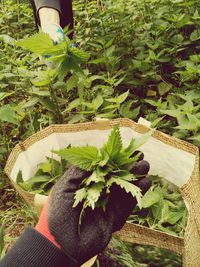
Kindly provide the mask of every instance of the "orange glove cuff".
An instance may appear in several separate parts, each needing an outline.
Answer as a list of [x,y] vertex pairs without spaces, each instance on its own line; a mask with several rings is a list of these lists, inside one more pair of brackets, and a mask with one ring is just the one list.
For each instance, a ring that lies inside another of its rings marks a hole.
[[36,230],[44,236],[50,241],[58,248],[61,249],[61,247],[56,241],[54,237],[50,232],[49,228],[48,227],[48,211],[49,197],[45,204],[40,215],[39,220],[35,228]]

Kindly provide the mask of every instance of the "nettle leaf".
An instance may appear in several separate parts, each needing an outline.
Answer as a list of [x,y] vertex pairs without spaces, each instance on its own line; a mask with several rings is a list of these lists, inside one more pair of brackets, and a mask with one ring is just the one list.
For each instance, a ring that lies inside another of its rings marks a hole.
[[114,183],[118,185],[128,193],[131,193],[133,197],[136,197],[138,203],[138,207],[142,208],[141,201],[142,197],[141,190],[140,188],[133,184],[122,179],[112,177],[108,182],[107,184],[109,187]]
[[77,48],[72,47],[71,49],[70,47],[70,52],[75,56],[82,62],[85,62],[89,60],[90,56],[88,53]]
[[26,49],[30,51],[39,55],[44,55],[47,51],[55,46],[52,39],[50,37],[47,33],[41,32],[39,33],[34,35],[26,39],[22,40],[16,42],[16,45]]
[[91,207],[94,210],[96,206],[96,204],[98,201],[101,195],[101,193],[104,187],[104,183],[97,183],[95,184],[87,190],[87,199],[86,201],[87,207]]
[[100,172],[94,171],[93,172],[86,180],[85,178],[84,184],[88,186],[92,183],[94,183],[105,182],[104,174],[103,176]]
[[122,148],[122,142],[120,132],[118,124],[117,126],[114,126],[112,131],[108,139],[107,143],[103,146],[102,150],[106,151],[110,157],[111,158],[112,158],[118,154]]
[[147,142],[152,135],[152,131],[148,131],[148,132],[142,135],[141,136],[141,137],[134,139],[132,139],[130,143],[124,150],[124,152],[128,153],[130,155],[136,150],[141,147],[141,146]]
[[115,172],[114,171],[115,175],[112,176],[115,178],[119,178],[124,180],[127,181],[131,182],[131,181],[135,180],[136,177],[134,176],[135,175],[126,170],[120,170]]
[[73,207],[76,207],[80,202],[81,204],[86,197],[87,196],[87,192],[85,188],[82,188],[80,189],[75,192],[75,198],[74,196],[75,203],[74,201]]
[[100,159],[99,155],[98,150],[96,147],[90,146],[87,146],[83,147],[72,147],[66,148],[62,150],[53,152],[60,156],[61,156],[61,158],[66,160],[70,162],[71,164],[87,171],[92,170],[95,165]]

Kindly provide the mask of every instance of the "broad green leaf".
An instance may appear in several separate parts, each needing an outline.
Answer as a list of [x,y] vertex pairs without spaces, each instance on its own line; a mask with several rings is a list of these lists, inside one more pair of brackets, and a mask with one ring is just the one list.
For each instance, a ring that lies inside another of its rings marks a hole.
[[90,55],[88,53],[77,48],[70,48],[70,52],[75,56],[82,62],[85,62],[89,60]]
[[198,29],[196,30],[195,30],[191,33],[190,38],[191,41],[195,41],[199,39],[200,37],[200,30]]
[[164,202],[161,213],[161,217],[160,222],[161,223],[167,222],[169,215],[169,207],[167,202]]
[[119,104],[123,103],[127,98],[129,94],[129,91],[128,91],[124,93],[118,96],[118,97],[106,99],[106,101],[114,103]]
[[66,86],[67,86],[67,90],[68,92],[74,88],[77,87],[78,83],[79,80],[77,75],[73,74],[67,81]]
[[135,101],[131,100],[132,101],[127,101],[122,104],[119,111],[121,116],[125,117],[126,118],[132,119],[133,120],[137,118],[140,112],[140,108],[142,107],[138,106],[137,108],[132,108],[133,103],[135,103]]
[[54,47],[53,41],[48,34],[41,32],[42,33],[38,33],[26,39],[22,40],[16,42],[16,45],[26,49],[39,55],[45,55],[50,49]]
[[30,108],[31,107],[35,105],[39,102],[39,98],[37,97],[32,97],[34,98],[30,98],[30,100],[29,100],[24,104],[22,105],[22,109]]
[[54,151],[54,153],[58,154],[62,158],[68,161],[73,165],[85,170],[92,170],[95,164],[97,164],[98,160],[100,159],[99,156],[98,149],[95,147],[91,146],[88,146],[84,147],[72,147],[63,149],[59,151]]
[[16,114],[14,110],[11,106],[12,105],[5,105],[1,107],[0,108],[0,120],[6,122],[12,123],[17,125],[18,123],[16,118]]
[[100,95],[102,94],[98,94],[94,100],[93,98],[92,104],[95,110],[98,110],[101,105],[102,105],[104,101],[102,96]]
[[142,202],[142,207],[144,208],[148,208],[155,204],[156,203],[160,200],[160,196],[157,192],[149,190],[148,190],[144,196],[143,196],[142,200],[141,204]]
[[39,167],[44,173],[50,173],[52,169],[52,166],[50,162],[48,160],[47,162],[40,164]]
[[34,184],[41,183],[49,181],[50,177],[47,175],[41,175],[39,176],[34,176],[29,179],[30,180],[28,180],[24,182],[33,186]]
[[158,87],[159,94],[162,96],[170,91],[172,87],[172,85],[167,83],[162,82],[162,83],[159,84]]
[[169,213],[168,215],[167,222],[173,225],[177,223],[183,216],[183,210],[175,210],[169,209]]

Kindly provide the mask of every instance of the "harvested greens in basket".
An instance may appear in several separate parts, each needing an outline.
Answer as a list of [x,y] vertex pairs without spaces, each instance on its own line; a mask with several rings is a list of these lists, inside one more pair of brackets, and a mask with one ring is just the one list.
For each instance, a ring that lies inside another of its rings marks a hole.
[[187,210],[184,202],[177,186],[174,185],[158,176],[149,176],[150,181],[151,179],[152,184],[150,188],[146,193],[142,199],[141,203],[142,209],[135,207],[133,211],[128,220],[130,222],[135,223],[165,232],[174,235],[183,236],[187,222]]
[[186,210],[180,194],[176,188],[168,183],[160,179],[151,177],[152,181],[152,186],[142,199],[140,189],[131,182],[140,178],[141,175],[134,175],[131,171],[139,158],[143,154],[137,149],[147,141],[151,134],[151,131],[136,139],[132,139],[130,143],[127,147],[123,147],[119,126],[115,126],[112,131],[106,143],[99,149],[93,146],[75,147],[70,146],[59,151],[53,152],[61,157],[61,162],[51,158],[47,158],[47,161],[39,165],[36,174],[27,181],[23,181],[20,171],[17,178],[17,184],[27,191],[47,195],[51,188],[59,179],[66,170],[71,166],[77,166],[91,173],[81,184],[79,190],[76,191],[74,199],[74,207],[83,202],[83,211],[88,207],[94,209],[98,207],[106,208],[107,200],[109,196],[109,190],[113,183],[118,185],[128,193],[130,193],[137,198],[138,204],[129,218],[130,221],[166,232],[181,235],[183,234],[186,221]]

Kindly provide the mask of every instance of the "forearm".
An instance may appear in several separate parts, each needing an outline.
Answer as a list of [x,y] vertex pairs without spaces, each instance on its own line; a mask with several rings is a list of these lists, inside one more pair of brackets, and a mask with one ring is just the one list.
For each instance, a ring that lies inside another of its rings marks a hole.
[[[69,29],[73,29],[73,19],[72,4],[72,0],[30,0],[31,2],[35,18],[36,24],[36,25],[40,25],[40,19],[43,24],[43,20],[45,21],[48,19],[50,19],[55,21],[57,21],[53,23],[60,24],[61,28],[65,28],[68,24],[69,25]],[[45,8],[53,10],[54,11],[47,11],[50,12],[48,16],[44,10],[45,10]],[[72,33],[68,37],[73,38]],[[59,19],[59,23],[57,23],[58,21]],[[52,18],[48,18],[49,17],[50,17]]]
[[16,267],[20,266],[21,267],[58,267],[56,266],[63,267],[69,267],[73,265],[68,264],[69,260],[67,256],[47,239],[42,235],[32,228],[27,228],[20,238],[15,244],[9,251],[0,263],[0,267]]
[[40,24],[42,28],[46,25],[51,24],[55,24],[60,25],[60,16],[59,12],[55,9],[44,7],[43,7],[39,9],[38,13],[40,21]]

